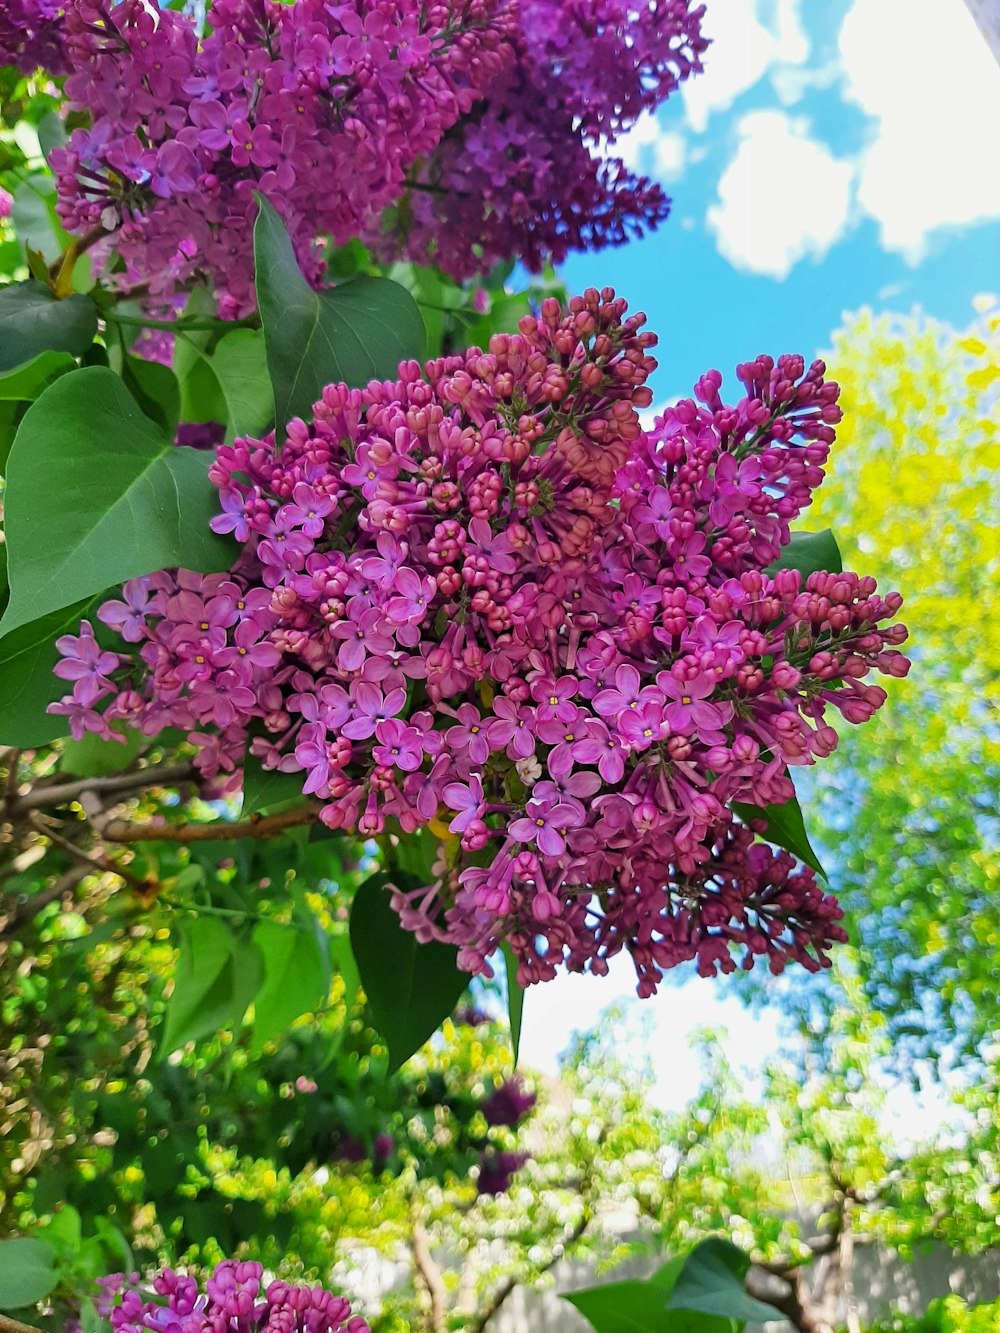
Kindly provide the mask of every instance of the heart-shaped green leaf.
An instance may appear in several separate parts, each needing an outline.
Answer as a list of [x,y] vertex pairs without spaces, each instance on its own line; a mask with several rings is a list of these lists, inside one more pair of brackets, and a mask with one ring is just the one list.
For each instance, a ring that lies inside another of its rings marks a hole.
[[750,1296],[745,1290],[744,1281],[750,1265],[750,1258],[724,1237],[710,1237],[698,1244],[685,1261],[666,1303],[668,1310],[689,1311],[745,1322],[752,1320],[764,1322],[783,1318],[782,1314],[773,1307]]
[[254,1001],[252,1053],[258,1056],[269,1041],[280,1035],[300,1016],[313,1011],[325,1003],[329,995],[330,973],[328,962],[323,956],[317,936],[314,932],[272,921],[262,921],[254,928],[253,939],[264,958],[264,982]]
[[389,1046],[390,1072],[397,1070],[427,1040],[453,1011],[470,978],[457,967],[457,950],[434,940],[422,945],[411,932],[404,930],[391,904],[387,883],[393,882],[401,887],[417,887],[419,882],[400,875],[379,874],[367,880],[357,892],[352,908],[350,926],[351,944],[376,1027]]
[[59,1276],[55,1266],[55,1253],[51,1246],[41,1240],[32,1238],[16,1238],[0,1241],[0,1309],[11,1310],[33,1305],[49,1294],[55,1287]]
[[233,545],[210,531],[209,521],[218,510],[217,493],[207,477],[209,457],[195,450],[175,447],[142,413],[118,376],[103,367],[88,367],[54,382],[24,415],[8,461],[5,512],[9,565],[10,601],[0,626],[2,634],[130,578],[178,565],[203,573],[227,570],[233,562]]
[[404,287],[387,279],[362,276],[328,290],[314,291],[300,271],[289,234],[274,207],[258,193],[259,212],[254,231],[257,296],[264,336],[279,440],[292,417],[308,418],[325,385],[340,382],[359,388],[373,379],[395,378],[400,361],[424,357],[425,331],[419,308]]
[[97,310],[90,296],[76,294],[65,299],[58,299],[45,284],[32,280],[0,289],[0,370],[9,370],[47,350],[81,356],[92,342],[97,331]]
[[239,1023],[264,980],[263,960],[256,942],[238,939],[216,917],[201,916],[181,927],[179,956],[174,981],[174,989],[167,1008],[160,1051],[162,1058],[186,1043]]

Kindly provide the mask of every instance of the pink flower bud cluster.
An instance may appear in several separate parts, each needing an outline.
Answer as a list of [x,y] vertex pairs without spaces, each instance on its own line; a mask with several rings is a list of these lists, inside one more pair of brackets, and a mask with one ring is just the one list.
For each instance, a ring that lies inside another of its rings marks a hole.
[[206,778],[237,783],[247,741],[264,767],[299,774],[328,826],[371,834],[429,826],[444,839],[433,884],[393,892],[406,928],[459,945],[461,965],[478,973],[504,938],[516,949],[523,983],[551,978],[559,966],[605,972],[609,956],[627,947],[647,995],[668,967],[695,958],[702,973],[733,969],[731,950],[814,968],[826,962],[825,945],[843,938],[836,902],[817,888],[813,873],[756,841],[730,814],[733,801],[762,807],[794,797],[788,769],[827,756],[838,742],[826,712],[866,722],[886,699],[868,673],[906,674],[902,625],[885,625],[902,601],[854,573],[767,572],[822,477],[840,410],[821,363],[762,357],[738,369],[745,395],[729,406],[712,371],[646,434],[636,412],[649,404],[653,337],[609,288],[560,305],[552,299],[484,351],[401,368],[399,382],[325,389],[311,423],[293,421],[284,447],[245,439],[220,449],[212,470],[224,510],[212,523],[243,545],[230,576],[167,572],[132,581],[98,613],[135,651],[105,652],[89,625],[62,640],[58,674],[74,682],[72,696],[52,708],[69,716],[75,735],[122,720],[150,735],[169,725],[189,732]]
[[[225,315],[252,309],[254,189],[270,197],[289,224],[302,265],[316,279],[323,269],[315,238],[323,233],[339,244],[359,235],[379,252],[433,262],[461,279],[515,255],[534,268],[573,249],[619,243],[666,218],[669,203],[659,186],[634,176],[608,149],[615,137],[702,67],[701,9],[678,0],[525,0],[519,12],[516,0],[349,0],[335,5],[322,0],[213,0],[203,41],[190,15],[129,0],[107,5],[96,0],[16,0],[11,19],[0,19],[0,57],[30,68],[51,50],[50,64],[71,70],[65,88],[69,108],[92,117],[53,157],[62,223],[73,233],[104,227],[124,265],[122,281],[148,283],[152,297],[166,297],[198,275],[217,288]],[[111,245],[104,243],[93,256],[111,261]]]
[[224,297],[223,314],[239,314],[253,307],[252,224],[257,211],[252,192],[259,188],[277,204],[291,228],[302,263],[315,278],[323,270],[314,242],[324,232],[338,245],[372,227],[384,209],[401,195],[412,163],[433,151],[447,130],[475,105],[511,59],[507,41],[517,30],[509,0],[351,0],[347,3],[214,0],[209,17],[210,36],[199,42],[192,18],[165,8],[154,13],[139,0],[109,5],[76,0],[67,7],[64,36],[72,71],[64,86],[70,107],[91,113],[92,126],[74,131],[67,148],[54,153],[61,221],[72,232],[104,226],[111,233],[128,281],[148,281],[153,297],[167,295],[195,274],[208,275]]
[[102,1291],[96,1302],[100,1315],[109,1318],[114,1333],[148,1333],[149,1329],[171,1333],[297,1333],[306,1328],[312,1333],[368,1333],[369,1326],[361,1316],[351,1316],[348,1301],[318,1286],[293,1286],[277,1280],[262,1288],[263,1266],[256,1262],[226,1260],[218,1264],[202,1290],[198,1280],[166,1268],[152,1280],[152,1291],[144,1293],[133,1278],[102,1279]]

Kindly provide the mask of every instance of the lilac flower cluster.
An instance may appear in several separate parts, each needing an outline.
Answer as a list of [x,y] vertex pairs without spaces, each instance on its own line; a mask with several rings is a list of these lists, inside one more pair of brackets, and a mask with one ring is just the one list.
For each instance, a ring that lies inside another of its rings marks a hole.
[[529,1158],[527,1153],[512,1151],[491,1151],[482,1154],[478,1166],[477,1191],[480,1196],[495,1196],[507,1193],[511,1186],[514,1175],[522,1168]]
[[0,10],[0,65],[16,65],[27,73],[41,67],[55,74],[63,74],[66,68],[63,44],[63,0],[5,0]]
[[[658,185],[635,177],[607,151],[616,136],[702,65],[701,9],[679,0],[523,0],[436,0],[428,6],[416,0],[294,0],[213,0],[203,41],[190,15],[136,1],[16,0],[10,16],[0,20],[0,60],[69,69],[66,104],[92,120],[53,155],[62,221],[70,232],[108,231],[126,284],[148,283],[152,296],[165,298],[197,274],[217,287],[224,316],[252,309],[253,190],[271,197],[290,226],[302,264],[316,278],[322,270],[315,237],[325,233],[337,244],[359,235],[381,252],[435,262],[457,277],[467,277],[515,254],[534,268],[575,248],[618,243],[665,218],[669,203]],[[112,245],[102,241],[93,257],[110,259]]]
[[506,1080],[493,1091],[484,1103],[482,1109],[484,1117],[490,1126],[503,1126],[514,1128],[535,1107],[537,1099],[535,1094],[525,1089],[519,1078],[515,1077]]
[[487,101],[475,116],[464,118],[423,166],[407,204],[408,228],[388,238],[383,250],[438,264],[455,276],[466,277],[515,253],[532,270],[549,260],[558,263],[571,251],[619,244],[663,222],[670,203],[659,184],[634,175],[614,152],[614,138],[632,126],[640,113],[660,105],[683,80],[702,69],[701,58],[709,44],[699,33],[705,7],[692,8],[687,0],[521,0],[519,31],[513,41],[515,58],[491,87]]
[[794,797],[788,769],[829,755],[838,738],[825,716],[832,707],[849,723],[866,722],[886,699],[868,673],[906,674],[902,625],[881,626],[902,603],[855,573],[768,572],[821,479],[840,412],[821,363],[762,357],[737,369],[745,395],[727,405],[715,371],[644,433],[635,409],[648,406],[653,337],[610,289],[574,298],[565,311],[552,299],[484,351],[401,368],[398,383],[327,387],[309,423],[293,421],[285,445],[243,439],[220,449],[212,470],[224,511],[212,523],[243,544],[230,576],[165,571],[130,583],[97,613],[134,651],[104,652],[89,625],[60,640],[59,674],[74,682],[72,695],[52,708],[69,716],[75,735],[121,720],[151,735],[168,725],[188,731],[206,779],[236,784],[247,743],[265,768],[298,773],[326,823],[368,836],[429,826],[442,840],[432,884],[397,886],[392,899],[406,929],[459,946],[462,967],[479,974],[504,938],[518,954],[522,984],[552,978],[559,966],[602,973],[621,948],[633,956],[641,994],[652,994],[664,970],[689,959],[706,975],[766,956],[775,972],[794,960],[813,970],[827,962],[826,945],[844,938],[837,905],[787,853],[774,851],[732,818],[733,801],[762,807]]
[[123,0],[112,7],[94,0],[74,0],[66,8],[63,33],[72,71],[64,86],[70,107],[91,113],[92,125],[73,132],[67,148],[53,153],[62,222],[71,232],[106,227],[123,262],[126,282],[149,282],[152,296],[166,296],[196,273],[208,275],[220,292],[223,315],[241,314],[253,307],[251,230],[256,211],[252,191],[260,189],[277,203],[291,228],[303,266],[316,278],[322,269],[314,240],[321,231],[340,244],[370,228],[405,187],[406,174],[480,98],[510,60],[507,40],[516,30],[509,0],[349,0],[345,3],[214,0],[209,17],[210,36],[199,42],[192,18],[164,7],[154,14],[139,0]]
[[142,1292],[135,1275],[102,1280],[97,1305],[99,1313],[110,1320],[114,1333],[228,1333],[340,1333],[368,1333],[368,1323],[360,1316],[351,1316],[348,1301],[320,1287],[294,1286],[276,1280],[262,1290],[263,1267],[260,1263],[228,1260],[219,1263],[201,1291],[199,1281],[166,1268],[152,1280],[152,1291]]

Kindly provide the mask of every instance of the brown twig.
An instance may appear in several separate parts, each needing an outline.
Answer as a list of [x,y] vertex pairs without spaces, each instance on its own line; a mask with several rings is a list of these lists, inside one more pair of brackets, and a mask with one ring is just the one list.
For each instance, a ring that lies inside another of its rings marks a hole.
[[[508,1277],[500,1286],[488,1303],[473,1322],[469,1325],[470,1333],[482,1333],[488,1323],[499,1311],[518,1284],[514,1278]],[[580,1219],[550,1258],[538,1271],[539,1277],[553,1268],[583,1236],[594,1216],[586,1206]]]
[[124,820],[110,820],[100,831],[103,839],[110,842],[129,843],[144,841],[168,841],[186,844],[194,842],[230,840],[243,838],[262,839],[273,837],[287,830],[316,822],[319,806],[313,802],[267,816],[256,814],[245,820],[227,822],[162,824],[129,822]]
[[432,1333],[444,1333],[447,1317],[447,1290],[439,1267],[434,1260],[431,1254],[425,1229],[419,1220],[414,1219],[411,1235],[411,1248],[415,1268],[426,1289],[430,1302],[430,1318],[429,1327]]
[[49,276],[53,279],[60,275],[65,264],[69,259],[73,263],[96,243],[112,234],[102,225],[98,225],[90,231],[79,237],[74,237],[65,251],[60,254],[49,267]]
[[72,889],[91,872],[87,867],[80,865],[71,868],[65,872],[48,888],[31,897],[21,905],[15,907],[0,930],[0,939],[11,937],[32,920],[51,903],[57,900]]
[[120,878],[136,890],[143,893],[148,893],[151,886],[120,866],[106,853],[87,851],[61,835],[40,819],[34,817],[30,822],[35,831],[84,865],[88,867],[95,873],[110,873]]
[[21,751],[16,748],[11,748],[3,758],[7,769],[6,777],[5,806],[8,812],[17,804],[18,779],[19,762]]
[[17,800],[13,812],[15,816],[21,812],[65,803],[76,799],[85,792],[115,794],[147,787],[175,786],[193,777],[194,771],[191,763],[179,762],[100,777],[83,779],[37,787]]
[[26,1324],[0,1312],[0,1333],[42,1333],[36,1326]]

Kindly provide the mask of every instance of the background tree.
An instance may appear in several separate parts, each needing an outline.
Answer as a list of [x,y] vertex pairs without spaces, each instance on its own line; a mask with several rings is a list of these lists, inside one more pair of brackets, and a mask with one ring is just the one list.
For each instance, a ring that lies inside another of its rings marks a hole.
[[831,764],[809,771],[808,783],[847,918],[864,992],[889,1024],[886,1056],[907,1079],[916,1077],[918,1059],[934,1067],[979,1057],[1000,1026],[997,980],[1000,970],[1000,751],[998,747],[1000,635],[1000,533],[995,522],[1000,505],[1000,317],[990,312],[962,332],[917,316],[904,318],[861,312],[836,333],[828,363],[843,387],[845,414],[828,480],[818,493],[808,521],[841,532],[845,566],[895,578],[907,588],[907,619],[920,678],[915,688],[886,684],[891,696],[880,727],[862,738],[844,728]]

